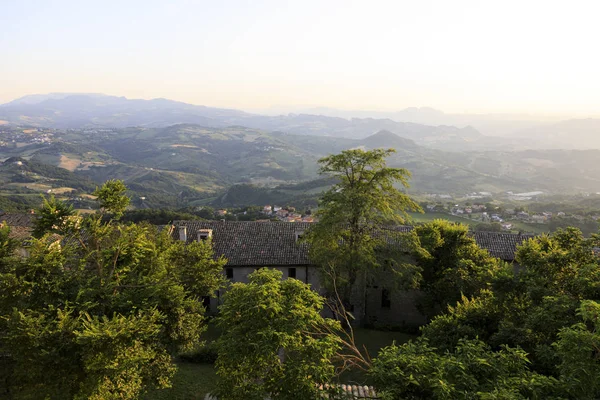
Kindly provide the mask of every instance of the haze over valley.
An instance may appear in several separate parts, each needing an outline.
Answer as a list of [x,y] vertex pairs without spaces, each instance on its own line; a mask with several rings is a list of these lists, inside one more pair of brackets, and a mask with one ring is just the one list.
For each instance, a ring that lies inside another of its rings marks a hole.
[[[60,193],[76,189],[89,191],[97,184],[112,178],[123,179],[135,195],[138,207],[182,207],[198,205],[233,206],[259,205],[263,202],[298,202],[316,205],[316,196],[330,184],[318,177],[317,160],[329,154],[352,148],[394,148],[397,152],[388,160],[392,166],[403,167],[412,172],[410,193],[420,196],[438,195],[461,199],[470,193],[485,192],[497,198],[511,197],[506,193],[539,192],[549,196],[569,194],[574,196],[600,192],[600,168],[596,161],[600,155],[599,119],[573,119],[562,121],[533,120],[517,134],[508,129],[498,136],[486,135],[474,125],[435,125],[446,115],[431,109],[409,109],[381,118],[362,116],[352,118],[311,114],[266,115],[189,104],[167,99],[139,100],[99,94],[53,93],[27,96],[0,105],[0,158],[5,161],[0,167],[3,194],[50,192]],[[507,117],[491,115],[462,116],[450,115],[446,118],[493,123]],[[234,195],[241,190],[254,192],[254,196]],[[432,124],[402,121],[401,117],[416,120]],[[41,173],[34,171],[46,165],[52,167]]]

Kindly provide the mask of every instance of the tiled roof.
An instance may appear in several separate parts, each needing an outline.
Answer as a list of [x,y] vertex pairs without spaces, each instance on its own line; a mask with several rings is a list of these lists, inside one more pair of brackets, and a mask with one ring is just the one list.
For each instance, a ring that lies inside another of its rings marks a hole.
[[517,247],[526,240],[534,237],[534,235],[528,234],[515,234],[503,232],[472,232],[478,245],[482,248],[487,249],[492,256],[508,261],[514,260]]
[[[372,386],[367,386],[339,384],[330,385],[326,384],[324,385],[320,385],[319,388],[322,392],[323,398],[334,400],[344,400],[367,399],[380,399],[377,394],[375,388]],[[218,397],[211,394],[206,394],[203,400],[218,400]],[[334,393],[329,393],[332,389]],[[268,398],[264,399],[268,400]]]
[[179,239],[179,226],[186,226],[188,242],[198,240],[197,232],[201,229],[212,229],[212,239],[215,256],[223,256],[228,259],[228,264],[240,266],[269,265],[304,265],[309,264],[308,251],[308,245],[296,243],[296,232],[307,230],[311,224],[299,222],[295,223],[279,222],[237,222],[229,221],[225,222],[203,221],[174,221],[175,228],[173,234],[174,238]]
[[19,241],[23,241],[31,237],[31,233],[33,229],[33,224],[36,216],[32,214],[20,213],[0,213],[0,225],[8,225],[10,228],[10,237]]
[[[204,221],[174,221],[173,238],[179,239],[179,226],[186,226],[187,242],[198,240],[198,231],[202,229],[211,229],[214,252],[216,256],[223,256],[228,259],[228,265],[236,266],[303,265],[310,264],[307,245],[296,243],[296,233],[308,230],[312,224],[299,222],[240,222],[228,221],[224,222]],[[517,245],[534,236],[499,232],[475,232],[471,233],[479,246],[489,251],[492,256],[508,261],[513,261]],[[398,226],[395,230],[403,232],[408,232],[413,228],[408,226]]]
[[9,237],[16,240],[21,241],[25,241],[25,240],[30,238],[31,237],[32,229],[28,227],[18,226],[10,226],[10,230]]
[[0,223],[4,222],[8,225],[12,227],[16,226],[25,227],[33,227],[34,221],[37,217],[35,214],[19,213],[0,213]]

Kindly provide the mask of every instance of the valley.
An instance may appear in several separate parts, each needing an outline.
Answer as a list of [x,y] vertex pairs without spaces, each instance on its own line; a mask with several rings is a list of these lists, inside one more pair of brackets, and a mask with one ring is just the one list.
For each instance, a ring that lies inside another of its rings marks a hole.
[[[128,185],[135,208],[180,208],[210,205],[216,207],[238,207],[276,203],[316,207],[318,195],[333,182],[319,175],[317,162],[321,157],[347,149],[395,148],[396,152],[388,161],[391,166],[408,169],[412,175],[408,192],[423,201],[435,196],[459,201],[471,193],[488,192],[490,199],[504,203],[525,200],[508,193],[541,192],[535,199],[563,194],[578,195],[600,192],[600,168],[596,163],[600,150],[517,148],[509,139],[483,135],[472,127],[432,126],[383,118],[345,118],[304,114],[290,114],[286,116],[262,116],[235,110],[217,109],[164,100],[131,100],[102,95],[57,95],[34,98],[25,98],[0,106],[0,119],[8,122],[0,126],[0,182],[3,207],[9,209],[29,208],[39,202],[39,195],[53,193],[59,196],[77,198],[83,208],[88,207],[83,196],[108,179],[122,179]],[[589,121],[584,127],[591,130]]]

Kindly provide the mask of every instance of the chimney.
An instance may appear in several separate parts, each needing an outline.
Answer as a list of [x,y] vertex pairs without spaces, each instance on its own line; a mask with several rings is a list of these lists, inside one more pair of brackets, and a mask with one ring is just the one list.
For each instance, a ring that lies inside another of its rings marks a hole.
[[179,229],[179,239],[182,241],[186,242],[187,240],[187,231],[186,226],[180,226]]

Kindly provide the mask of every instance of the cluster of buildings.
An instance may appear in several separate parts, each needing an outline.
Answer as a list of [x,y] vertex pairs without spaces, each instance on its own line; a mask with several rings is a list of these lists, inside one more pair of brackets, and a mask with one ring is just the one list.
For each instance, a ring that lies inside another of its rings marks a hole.
[[17,143],[22,144],[32,144],[36,143],[40,144],[51,143],[54,139],[54,130],[43,128],[33,128],[27,129],[8,127],[3,128],[0,124],[0,146],[8,147],[17,145]]
[[[444,213],[469,219],[473,221],[500,223],[505,230],[512,230],[515,222],[521,222],[529,224],[549,224],[553,219],[562,218],[569,218],[579,221],[583,221],[589,219],[596,221],[600,220],[600,215],[592,215],[588,216],[575,214],[568,214],[562,211],[556,212],[547,211],[539,212],[530,212],[526,211],[521,207],[504,209],[500,207],[495,207],[491,208],[483,204],[473,204],[467,203],[464,205],[449,203],[445,204],[437,203],[435,204],[427,204],[424,208],[426,212],[433,212]],[[533,195],[539,192],[523,193],[523,195]]]
[[315,218],[310,215],[303,215],[297,212],[295,208],[290,206],[285,207],[277,206],[265,205],[263,208],[262,213],[268,217],[275,218],[280,221],[285,222],[315,222]]

